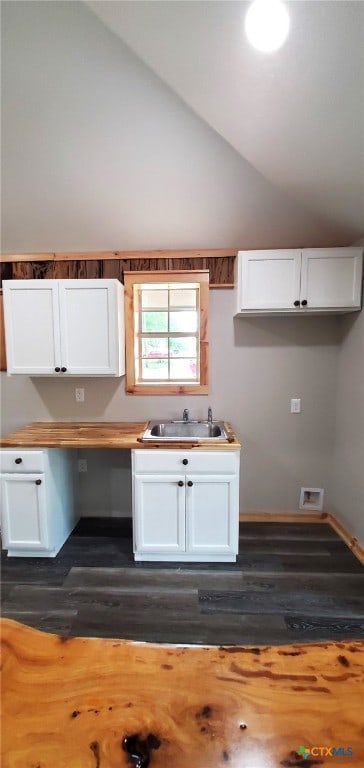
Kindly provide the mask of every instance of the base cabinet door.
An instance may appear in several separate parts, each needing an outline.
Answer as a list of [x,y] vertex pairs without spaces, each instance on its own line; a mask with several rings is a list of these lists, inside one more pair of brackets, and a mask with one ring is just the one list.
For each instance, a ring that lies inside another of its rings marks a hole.
[[237,496],[238,490],[236,477],[232,475],[226,475],[211,477],[211,475],[188,475],[186,485],[186,548],[188,552],[202,555],[211,554],[235,554],[238,550],[238,516],[236,512]]
[[136,475],[134,479],[134,547],[138,553],[145,553],[176,554],[185,551],[185,494],[184,483],[179,475],[162,478],[157,475]]
[[24,555],[30,550],[45,550],[49,547],[45,494],[45,486],[44,475],[38,474],[24,474],[8,475],[4,474],[1,479],[3,512],[2,517],[2,525],[3,545],[5,549],[24,550]]

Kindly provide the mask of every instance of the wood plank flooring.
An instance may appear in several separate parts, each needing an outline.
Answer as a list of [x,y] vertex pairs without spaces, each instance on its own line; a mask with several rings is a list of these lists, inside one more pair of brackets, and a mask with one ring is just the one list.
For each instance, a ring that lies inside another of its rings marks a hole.
[[2,615],[33,627],[67,636],[121,637],[141,641],[202,644],[263,645],[364,638],[364,568],[332,529],[327,524],[240,523],[240,550],[237,563],[135,563],[133,559],[131,521],[123,519],[84,519],[80,522],[56,558],[9,558],[2,553]]

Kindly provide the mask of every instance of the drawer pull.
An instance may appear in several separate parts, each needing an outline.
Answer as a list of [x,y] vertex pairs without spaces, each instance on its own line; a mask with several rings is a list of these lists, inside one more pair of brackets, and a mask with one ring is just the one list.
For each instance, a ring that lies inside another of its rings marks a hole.
[[42,481],[40,480],[42,479],[37,479],[35,482],[36,485],[40,485]]
[[21,464],[22,462],[22,458],[16,458],[15,461],[16,464]]
[[189,487],[193,486],[193,482],[192,481],[188,481],[187,484]]
[[187,465],[188,463],[188,459],[184,458],[182,461],[183,465]]
[[178,486],[182,487],[184,484],[182,480],[178,481]]

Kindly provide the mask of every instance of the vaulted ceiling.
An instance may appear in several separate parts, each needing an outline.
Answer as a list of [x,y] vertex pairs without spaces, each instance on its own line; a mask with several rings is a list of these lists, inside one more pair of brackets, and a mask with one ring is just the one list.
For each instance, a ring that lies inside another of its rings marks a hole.
[[115,33],[202,119],[228,142],[246,160],[282,192],[323,218],[350,243],[364,235],[364,2],[360,0],[288,0],[291,28],[287,42],[280,51],[270,54],[257,53],[245,39],[243,28],[248,3],[240,1],[163,0],[159,1],[90,0],[87,4],[105,24]]

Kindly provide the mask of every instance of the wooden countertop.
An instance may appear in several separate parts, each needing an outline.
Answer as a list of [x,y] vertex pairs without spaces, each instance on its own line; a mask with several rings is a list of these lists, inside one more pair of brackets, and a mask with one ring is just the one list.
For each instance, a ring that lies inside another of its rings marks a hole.
[[[3,738],[2,751],[4,768],[47,766],[54,768],[148,768],[264,768],[338,766],[361,768],[364,764],[363,727],[364,641],[345,641],[266,647],[160,645],[113,639],[73,638],[44,633],[5,618],[2,622],[3,664]],[[327,757],[332,747],[345,749],[348,759]],[[310,753],[303,757],[303,747]]]
[[214,441],[168,442],[154,441],[142,442],[141,437],[147,426],[147,422],[34,422],[0,438],[0,447],[53,447],[76,448],[120,448],[127,449],[146,448],[214,450],[236,450],[242,448],[229,423],[225,423],[229,436],[229,442]]

